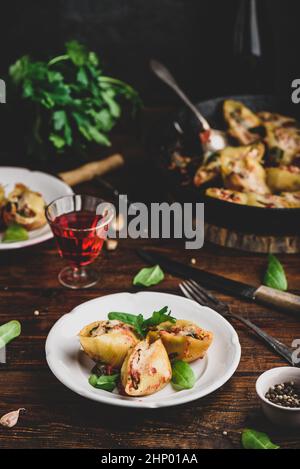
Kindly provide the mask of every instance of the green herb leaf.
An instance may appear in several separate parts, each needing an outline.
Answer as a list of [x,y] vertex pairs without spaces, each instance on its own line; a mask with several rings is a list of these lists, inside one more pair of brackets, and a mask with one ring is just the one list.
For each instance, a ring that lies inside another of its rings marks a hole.
[[133,285],[149,287],[150,286],[155,285],[161,282],[164,278],[164,274],[162,270],[159,265],[156,265],[152,267],[147,267],[140,270],[134,278],[133,281]]
[[124,322],[124,323],[132,325],[140,336],[142,337],[144,336],[144,332],[143,327],[144,319],[142,314],[136,315],[130,313],[114,312],[110,312],[108,315],[108,319],[111,320],[118,320]]
[[66,142],[64,138],[57,134],[51,133],[49,137],[49,139],[58,150],[63,148],[66,144]]
[[0,349],[6,345],[15,338],[19,336],[21,332],[21,326],[20,322],[16,320],[12,320],[0,326]]
[[270,439],[267,434],[250,429],[245,429],[242,434],[242,444],[244,449],[276,449],[280,448],[280,447],[272,443]]
[[106,391],[111,392],[116,388],[119,378],[119,374],[106,375],[102,375],[98,377],[96,374],[92,374],[89,378],[89,384],[98,389],[101,389]]
[[85,67],[80,67],[77,74],[77,81],[85,87],[87,86],[89,81],[88,82],[88,77],[86,72],[84,68]]
[[62,129],[65,125],[67,121],[67,116],[65,111],[63,110],[58,110],[53,113],[53,115],[54,129],[58,131]]
[[148,329],[148,328],[156,326],[166,321],[168,321],[172,323],[176,323],[176,318],[172,317],[171,315],[171,311],[167,312],[168,310],[168,306],[165,306],[165,307],[158,311],[154,311],[151,317],[144,321],[143,325],[143,329]]
[[66,50],[68,55],[72,61],[75,65],[80,66],[84,65],[88,60],[88,52],[84,45],[80,44],[79,42],[75,40],[71,40],[66,43]]
[[115,78],[104,76],[97,55],[75,40],[66,43],[66,53],[52,58],[48,61],[34,61],[27,56],[23,56],[12,65],[9,71],[11,79],[21,97],[33,105],[27,106],[29,114],[33,124],[32,141],[28,142],[30,152],[43,154],[49,141],[61,153],[71,146],[76,150],[84,148],[88,142],[94,143],[106,146],[110,145],[109,133],[121,115],[121,106],[119,100],[124,98],[131,100],[134,108],[141,104],[137,93],[131,86]]
[[176,390],[191,389],[195,385],[196,379],[195,375],[190,365],[183,361],[179,360],[175,360],[172,364],[172,379],[171,381],[173,386]]
[[13,224],[9,225],[4,233],[3,237],[2,242],[7,243],[28,240],[29,236],[27,230],[23,227],[20,225],[16,224]]
[[263,283],[265,285],[278,290],[287,291],[288,285],[286,277],[285,272],[282,265],[278,259],[274,255],[270,254],[268,258],[268,265],[267,270],[264,277]]

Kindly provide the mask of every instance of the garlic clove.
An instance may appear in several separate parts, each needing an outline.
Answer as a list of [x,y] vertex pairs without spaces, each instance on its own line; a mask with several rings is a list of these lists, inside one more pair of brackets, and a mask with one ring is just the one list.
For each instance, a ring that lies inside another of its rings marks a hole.
[[0,423],[2,426],[10,428],[16,425],[18,421],[20,412],[23,411],[25,411],[25,408],[19,408],[18,410],[14,411],[12,411],[2,416],[0,420]]

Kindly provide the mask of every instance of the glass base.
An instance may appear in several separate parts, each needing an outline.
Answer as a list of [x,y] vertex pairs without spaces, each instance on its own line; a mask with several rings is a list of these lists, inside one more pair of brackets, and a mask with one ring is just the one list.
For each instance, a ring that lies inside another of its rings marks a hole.
[[58,281],[64,286],[73,289],[80,289],[87,288],[91,287],[97,283],[99,279],[99,273],[95,270],[90,268],[86,269],[85,267],[72,267],[68,266],[61,270],[58,276]]

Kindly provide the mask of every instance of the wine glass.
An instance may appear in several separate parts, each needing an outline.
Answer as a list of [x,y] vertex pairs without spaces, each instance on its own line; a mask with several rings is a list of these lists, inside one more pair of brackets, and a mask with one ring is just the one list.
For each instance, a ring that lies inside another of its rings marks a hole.
[[102,248],[110,223],[114,217],[114,211],[112,205],[97,197],[86,195],[70,195],[61,197],[53,201],[46,208],[46,216],[55,238],[60,256],[68,261],[69,265],[60,271],[58,278],[61,284],[72,289],[87,288],[96,284],[99,279],[99,275],[96,269],[85,267],[93,262],[98,256]]

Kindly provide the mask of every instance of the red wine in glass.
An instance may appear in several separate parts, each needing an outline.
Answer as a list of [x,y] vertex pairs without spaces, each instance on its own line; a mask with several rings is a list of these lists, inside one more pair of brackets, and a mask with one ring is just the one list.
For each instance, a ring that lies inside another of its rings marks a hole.
[[89,212],[73,212],[58,216],[54,221],[53,230],[61,257],[65,258],[71,265],[80,266],[87,265],[94,261],[101,251],[105,237],[105,233],[107,230],[107,226],[98,229],[92,229],[97,227],[103,217],[100,215],[95,215]]
[[97,282],[99,276],[96,271],[89,268],[88,271],[85,267],[93,262],[98,256],[103,246],[112,216],[107,210],[99,212],[99,207],[103,202],[102,200],[91,196],[77,196],[68,196],[58,199],[48,206],[46,210],[46,214],[57,243],[59,253],[61,257],[68,261],[70,266],[62,270],[59,275],[59,279],[62,284],[71,288],[84,288],[91,286]]

